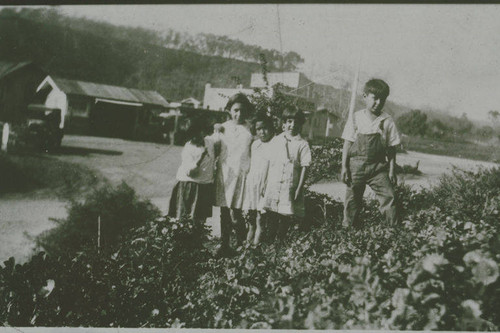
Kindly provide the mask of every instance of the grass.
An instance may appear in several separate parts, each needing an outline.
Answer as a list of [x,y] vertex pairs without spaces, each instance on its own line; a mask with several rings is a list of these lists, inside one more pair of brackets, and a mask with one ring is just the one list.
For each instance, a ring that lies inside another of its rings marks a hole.
[[65,199],[77,198],[89,190],[106,181],[102,176],[95,171],[87,167],[78,164],[61,161],[48,155],[42,153],[36,154],[6,154],[1,153],[0,158],[0,195],[17,194],[29,195],[39,197],[53,197]]
[[500,151],[497,146],[489,145],[480,145],[462,140],[441,140],[416,137],[411,137],[405,144],[405,149],[408,150],[431,154],[457,157],[490,162],[500,162]]

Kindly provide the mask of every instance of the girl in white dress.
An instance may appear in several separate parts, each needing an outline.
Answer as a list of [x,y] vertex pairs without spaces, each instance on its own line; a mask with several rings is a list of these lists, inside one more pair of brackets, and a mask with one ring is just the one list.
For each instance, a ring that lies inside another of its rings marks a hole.
[[217,164],[217,168],[215,184],[215,206],[219,206],[221,211],[221,246],[218,253],[223,255],[228,254],[231,229],[235,229],[238,246],[242,244],[245,238],[246,232],[245,224],[241,209],[242,209],[246,177],[250,167],[250,149],[252,141],[252,135],[246,125],[246,121],[252,113],[253,106],[244,94],[240,93],[231,97],[226,106],[226,110],[230,113],[231,119],[221,125],[215,126],[215,130],[214,137],[216,137],[220,145],[220,155]]
[[249,211],[249,222],[247,236],[247,243],[257,245],[260,241],[263,229],[264,199],[264,192],[266,187],[269,162],[269,146],[270,141],[274,135],[273,119],[265,115],[260,115],[252,120],[252,128],[257,138],[252,144],[251,149],[251,161],[250,170],[247,177],[246,182],[245,196],[243,205],[243,209]]
[[209,136],[206,135],[208,131],[203,123],[198,119],[190,119],[188,132],[191,136],[182,150],[181,159],[181,164],[176,174],[177,184],[174,186],[170,200],[168,215],[174,218],[188,217],[196,222],[205,223],[206,218],[212,216],[214,171],[215,163],[215,154],[214,143]]
[[270,143],[270,161],[267,184],[265,193],[264,206],[267,211],[272,212],[275,217],[269,227],[271,240],[277,233],[281,240],[285,236],[291,221],[290,217],[294,217],[303,218],[305,214],[304,197],[303,189],[305,181],[307,168],[311,162],[311,152],[308,142],[302,138],[300,134],[305,118],[304,114],[295,108],[289,108],[284,110],[282,115],[283,125],[283,132],[272,139]]

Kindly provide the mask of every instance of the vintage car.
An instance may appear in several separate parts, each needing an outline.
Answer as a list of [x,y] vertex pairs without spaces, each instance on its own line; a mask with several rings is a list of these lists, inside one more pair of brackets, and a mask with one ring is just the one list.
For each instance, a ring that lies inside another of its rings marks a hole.
[[31,104],[28,107],[26,120],[27,130],[26,135],[30,145],[45,150],[52,150],[60,148],[63,136],[63,130],[60,126],[61,120],[61,110],[47,107],[43,105]]

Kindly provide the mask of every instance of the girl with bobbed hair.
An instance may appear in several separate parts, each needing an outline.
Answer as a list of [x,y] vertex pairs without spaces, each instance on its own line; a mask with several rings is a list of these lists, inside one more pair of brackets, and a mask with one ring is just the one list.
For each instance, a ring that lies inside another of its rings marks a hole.
[[221,222],[221,245],[218,251],[219,255],[228,255],[230,248],[230,239],[231,229],[235,230],[237,242],[238,246],[242,244],[246,236],[245,222],[242,213],[246,176],[250,167],[250,149],[252,141],[252,136],[246,124],[253,111],[253,105],[244,93],[239,93],[232,96],[229,100],[225,109],[230,115],[230,119],[222,124],[218,124],[214,127],[215,131],[214,135],[220,145],[220,153],[217,165],[215,184],[215,206],[220,207],[221,213],[220,224]]

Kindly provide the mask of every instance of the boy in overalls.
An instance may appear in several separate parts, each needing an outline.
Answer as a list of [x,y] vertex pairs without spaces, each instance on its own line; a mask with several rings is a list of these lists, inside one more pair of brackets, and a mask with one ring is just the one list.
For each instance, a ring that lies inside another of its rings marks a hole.
[[366,108],[349,116],[342,135],[344,141],[342,163],[341,179],[347,186],[345,200],[343,226],[347,227],[351,225],[357,229],[363,225],[359,219],[359,215],[362,208],[363,196],[367,184],[371,187],[379,202],[379,210],[385,217],[389,225],[393,225],[397,222],[398,216],[396,208],[394,186],[398,183],[395,172],[396,156],[396,146],[400,144],[400,136],[391,116],[382,111],[390,90],[386,82],[379,79],[371,79],[365,84],[363,97]]

